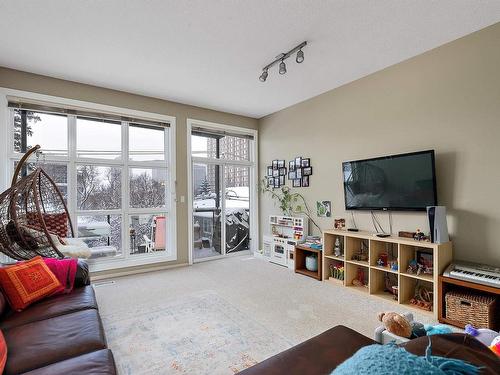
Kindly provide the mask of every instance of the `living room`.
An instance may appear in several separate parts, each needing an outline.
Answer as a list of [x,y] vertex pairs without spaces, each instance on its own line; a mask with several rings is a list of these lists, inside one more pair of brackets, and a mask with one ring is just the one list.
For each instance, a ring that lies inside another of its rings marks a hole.
[[0,194],[0,366],[5,374],[358,374],[442,373],[453,374],[500,374],[500,258],[496,235],[500,222],[500,203],[494,198],[499,188],[500,132],[500,2],[475,0],[350,2],[256,1],[131,1],[83,2],[5,0],[0,3]]

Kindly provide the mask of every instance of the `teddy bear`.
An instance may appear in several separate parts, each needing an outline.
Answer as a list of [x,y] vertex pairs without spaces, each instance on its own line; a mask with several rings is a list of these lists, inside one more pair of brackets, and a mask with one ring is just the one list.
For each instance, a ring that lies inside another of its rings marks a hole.
[[378,318],[384,325],[387,331],[401,337],[410,338],[412,334],[412,327],[410,323],[403,315],[393,312],[383,312],[378,314]]

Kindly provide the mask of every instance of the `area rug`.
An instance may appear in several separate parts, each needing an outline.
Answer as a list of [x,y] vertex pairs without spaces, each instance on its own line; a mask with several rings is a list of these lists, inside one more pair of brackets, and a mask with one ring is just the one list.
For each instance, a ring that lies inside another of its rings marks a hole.
[[207,291],[179,298],[176,301],[161,303],[154,307],[150,305],[146,307],[134,306],[132,300],[130,309],[103,315],[103,320],[109,347],[113,351],[120,375],[137,374],[234,374],[292,346],[283,336],[274,333],[254,320],[212,291]]

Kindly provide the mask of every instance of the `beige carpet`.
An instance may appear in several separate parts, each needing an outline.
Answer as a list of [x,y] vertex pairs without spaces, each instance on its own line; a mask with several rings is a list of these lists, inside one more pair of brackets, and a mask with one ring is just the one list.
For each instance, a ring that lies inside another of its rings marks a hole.
[[[226,259],[201,263],[193,266],[113,279],[115,283],[98,285],[96,291],[109,346],[113,350],[120,374],[232,374],[339,324],[344,324],[372,338],[374,328],[379,324],[376,318],[378,311],[407,311],[399,306],[378,298],[368,296],[348,288],[333,286],[294,273],[288,269],[246,256],[237,256]],[[416,313],[416,318],[425,323],[431,323],[429,316]]]

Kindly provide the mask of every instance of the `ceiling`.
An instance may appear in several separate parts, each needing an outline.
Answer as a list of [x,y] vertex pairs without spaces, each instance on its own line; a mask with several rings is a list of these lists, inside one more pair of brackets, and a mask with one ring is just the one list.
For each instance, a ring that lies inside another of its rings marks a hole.
[[[46,0],[42,1],[0,0],[0,65],[30,72],[258,118],[312,97],[500,21],[500,0],[273,0]],[[281,52],[285,52],[306,39],[305,62],[299,65],[291,57],[287,62],[288,73],[281,77],[273,67],[265,84],[258,80],[262,68]]]

